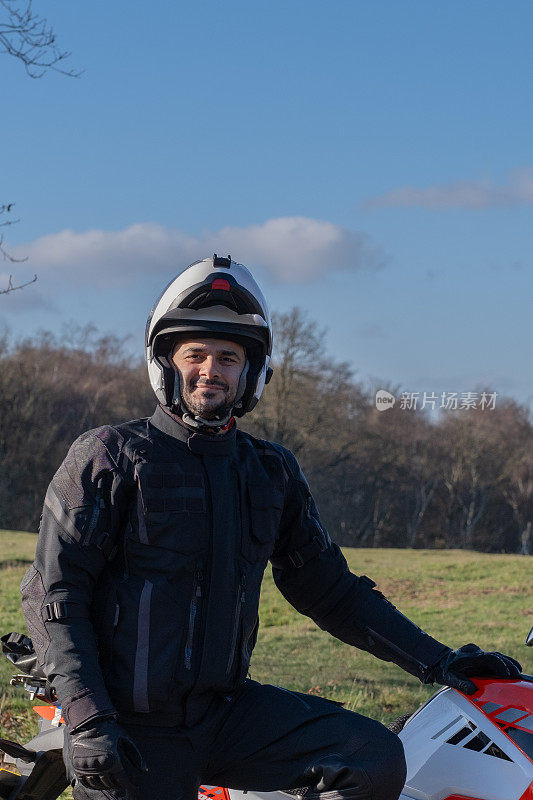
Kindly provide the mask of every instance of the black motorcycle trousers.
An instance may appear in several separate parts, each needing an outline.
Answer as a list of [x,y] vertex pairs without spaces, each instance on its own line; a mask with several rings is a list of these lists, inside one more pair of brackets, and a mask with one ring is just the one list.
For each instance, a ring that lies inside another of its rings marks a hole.
[[134,796],[124,792],[96,791],[77,785],[73,791],[76,800],[196,800],[199,786],[210,785],[246,790],[262,791],[287,790],[308,800],[397,800],[405,783],[406,769],[402,743],[399,738],[378,722],[347,710],[325,699],[247,680],[230,699],[221,697],[205,721],[191,729],[149,727],[129,724],[124,726],[137,745],[148,766],[148,772],[140,777],[138,790]]

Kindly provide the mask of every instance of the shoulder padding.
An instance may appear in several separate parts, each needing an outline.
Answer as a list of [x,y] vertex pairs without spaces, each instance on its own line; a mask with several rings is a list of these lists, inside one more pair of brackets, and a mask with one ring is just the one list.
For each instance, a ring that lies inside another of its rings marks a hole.
[[148,437],[146,419],[140,419],[114,426],[108,425],[86,431],[72,445],[69,454],[81,466],[91,462],[102,463],[107,462],[111,467],[124,475],[128,472],[127,461],[136,461],[135,454],[139,449],[142,442],[151,447],[151,442]]

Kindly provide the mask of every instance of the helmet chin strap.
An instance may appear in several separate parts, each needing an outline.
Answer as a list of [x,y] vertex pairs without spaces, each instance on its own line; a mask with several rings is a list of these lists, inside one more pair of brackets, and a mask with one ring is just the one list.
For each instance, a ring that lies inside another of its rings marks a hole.
[[242,398],[246,388],[246,381],[249,369],[249,363],[247,358],[245,364],[240,376],[235,399],[233,405],[222,418],[210,419],[206,419],[199,415],[193,414],[183,400],[181,392],[181,376],[178,370],[175,368],[174,377],[174,386],[172,402],[170,410],[174,413],[180,414],[184,423],[189,426],[198,429],[206,428],[215,429],[220,429],[226,426],[231,419],[234,407],[240,407]]

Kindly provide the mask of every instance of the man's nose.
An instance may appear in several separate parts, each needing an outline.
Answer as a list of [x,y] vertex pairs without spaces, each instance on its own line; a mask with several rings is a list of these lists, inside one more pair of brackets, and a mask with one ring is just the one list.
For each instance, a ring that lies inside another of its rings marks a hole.
[[200,375],[208,379],[212,379],[219,376],[219,372],[218,367],[216,360],[213,356],[207,356],[203,361],[201,365],[200,371]]

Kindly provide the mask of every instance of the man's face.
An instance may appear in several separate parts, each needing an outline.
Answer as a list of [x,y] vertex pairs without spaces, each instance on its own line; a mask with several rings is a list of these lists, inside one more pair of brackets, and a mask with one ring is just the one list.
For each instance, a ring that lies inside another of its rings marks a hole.
[[224,412],[232,407],[236,396],[240,377],[246,362],[245,350],[240,344],[223,339],[197,338],[179,342],[174,348],[172,360],[181,376],[181,392],[184,403],[192,413],[209,420],[222,416]]

